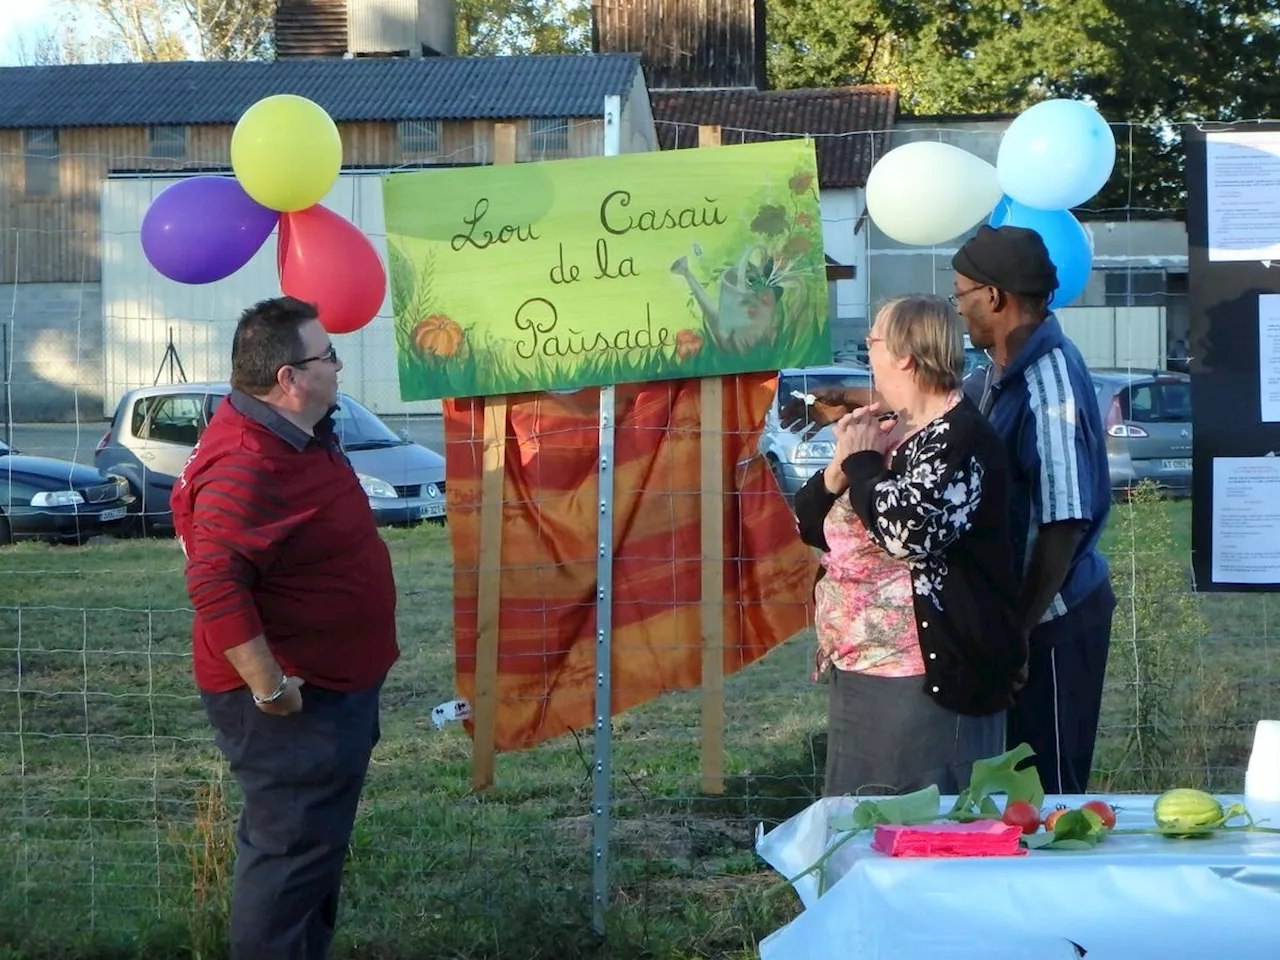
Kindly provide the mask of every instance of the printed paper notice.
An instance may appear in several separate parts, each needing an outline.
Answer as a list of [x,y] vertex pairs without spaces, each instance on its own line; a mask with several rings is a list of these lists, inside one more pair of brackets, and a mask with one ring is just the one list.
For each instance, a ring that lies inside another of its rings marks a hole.
[[1264,294],[1259,296],[1259,354],[1261,422],[1280,422],[1280,294]]
[[1206,135],[1208,247],[1210,261],[1280,261],[1280,131],[1210,133]]
[[1217,458],[1213,459],[1212,538],[1211,571],[1214,584],[1280,584],[1280,457],[1264,457],[1246,458]]

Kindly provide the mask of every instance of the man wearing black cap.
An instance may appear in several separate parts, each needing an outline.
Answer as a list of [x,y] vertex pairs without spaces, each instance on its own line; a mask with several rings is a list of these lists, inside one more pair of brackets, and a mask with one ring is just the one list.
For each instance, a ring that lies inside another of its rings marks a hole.
[[967,321],[972,343],[993,355],[979,403],[1006,444],[1012,462],[1011,505],[1015,555],[1023,559],[1023,582],[1019,608],[1030,649],[1027,684],[1009,714],[1009,746],[1025,741],[1035,749],[1037,767],[1046,793],[1085,794],[1093,756],[1115,603],[1107,562],[1097,547],[1110,508],[1110,481],[1101,416],[1086,363],[1047,306],[1058,285],[1056,269],[1039,234],[1026,228],[985,226],[954,255],[955,291],[951,298]]

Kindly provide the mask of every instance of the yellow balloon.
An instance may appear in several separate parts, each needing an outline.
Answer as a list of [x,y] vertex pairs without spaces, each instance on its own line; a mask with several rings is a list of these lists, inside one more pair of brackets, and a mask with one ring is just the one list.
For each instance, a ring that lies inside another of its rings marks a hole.
[[342,144],[336,125],[324,109],[309,99],[291,94],[282,94],[265,98],[252,105],[241,117],[234,129],[231,141],[231,162],[242,188],[257,202],[278,212],[293,212],[315,205],[328,193],[339,175],[342,161]]

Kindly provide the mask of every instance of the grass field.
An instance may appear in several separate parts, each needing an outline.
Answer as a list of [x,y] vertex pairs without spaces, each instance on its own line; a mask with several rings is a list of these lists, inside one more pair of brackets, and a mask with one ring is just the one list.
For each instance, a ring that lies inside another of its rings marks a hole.
[[[819,790],[824,750],[825,688],[810,683],[811,637],[799,636],[727,682],[727,793],[711,798],[698,793],[698,695],[676,693],[613,720],[616,814],[609,943],[602,949],[590,931],[590,735],[570,736],[528,752],[499,756],[496,788],[477,797],[469,789],[470,742],[458,726],[438,733],[428,720],[431,707],[452,696],[451,569],[446,531],[428,527],[388,533],[398,573],[403,658],[385,688],[383,739],[376,752],[350,859],[337,956],[375,958],[750,957],[758,940],[794,915],[794,897],[764,895],[777,879],[751,851],[754,830],[803,809]],[[76,549],[21,545],[0,554],[0,958],[218,956],[231,815],[222,805],[221,781],[234,808],[234,789],[224,780],[189,678],[187,603],[175,543],[128,541]],[[1189,597],[1189,504],[1117,507],[1107,545],[1121,602],[1097,770],[1100,782],[1117,789],[1142,789],[1157,779],[1238,790],[1253,721],[1276,713],[1280,661],[1266,595]]]

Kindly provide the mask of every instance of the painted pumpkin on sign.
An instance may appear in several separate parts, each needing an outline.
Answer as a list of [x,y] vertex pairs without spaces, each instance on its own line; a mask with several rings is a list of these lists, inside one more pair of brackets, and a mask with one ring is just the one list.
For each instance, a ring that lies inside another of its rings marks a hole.
[[699,332],[687,329],[677,332],[676,338],[677,356],[682,360],[687,360],[699,353],[703,345],[703,339]]
[[464,334],[460,326],[446,315],[431,315],[415,326],[412,335],[413,343],[417,350],[424,355],[446,358],[456,355],[464,339]]

